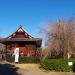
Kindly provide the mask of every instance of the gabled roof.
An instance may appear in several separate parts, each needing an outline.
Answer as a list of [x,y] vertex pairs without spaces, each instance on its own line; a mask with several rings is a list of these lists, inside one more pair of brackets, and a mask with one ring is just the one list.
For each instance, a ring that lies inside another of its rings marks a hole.
[[[16,31],[17,32],[15,32],[9,36],[8,35],[7,39],[16,38],[18,38],[16,37],[18,34],[22,35],[20,34],[24,35],[20,38],[25,38],[32,39],[34,38],[26,32],[21,25],[20,26]],[[20,37],[21,36],[18,37],[19,39]]]
[[26,32],[25,31],[21,25],[16,31],[17,32],[15,32],[9,36],[5,38],[1,38],[0,41],[0,43],[7,44],[5,43],[12,42],[36,42],[38,46],[41,46],[42,40],[41,38],[35,38],[30,35]]

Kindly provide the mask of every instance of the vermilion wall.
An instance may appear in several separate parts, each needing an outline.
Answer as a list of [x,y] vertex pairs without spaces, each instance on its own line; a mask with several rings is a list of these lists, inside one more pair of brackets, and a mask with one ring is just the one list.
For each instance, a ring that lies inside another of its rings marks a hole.
[[[39,54],[40,53],[36,50],[30,49],[32,48],[24,47],[18,47],[20,50],[20,54],[23,53],[23,55],[28,56],[38,56]],[[13,50],[15,50],[14,48]]]

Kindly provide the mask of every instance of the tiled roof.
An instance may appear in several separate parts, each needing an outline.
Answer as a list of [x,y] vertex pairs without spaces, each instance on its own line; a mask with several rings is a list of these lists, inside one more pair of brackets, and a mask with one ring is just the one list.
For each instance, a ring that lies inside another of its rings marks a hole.
[[0,41],[41,41],[43,39],[39,38],[35,38],[31,39],[25,38],[10,38],[12,39],[2,38],[4,39],[0,39]]

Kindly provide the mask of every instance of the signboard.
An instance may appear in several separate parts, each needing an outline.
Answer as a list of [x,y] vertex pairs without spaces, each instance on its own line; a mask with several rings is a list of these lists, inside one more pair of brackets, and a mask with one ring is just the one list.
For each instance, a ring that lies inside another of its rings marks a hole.
[[73,62],[68,62],[68,65],[71,66],[73,65]]

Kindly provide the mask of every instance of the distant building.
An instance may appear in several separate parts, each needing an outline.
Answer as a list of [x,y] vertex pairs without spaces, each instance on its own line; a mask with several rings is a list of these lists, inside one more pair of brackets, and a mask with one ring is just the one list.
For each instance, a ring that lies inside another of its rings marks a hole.
[[15,48],[19,47],[17,48],[19,48],[21,53],[25,56],[38,56],[40,53],[39,48],[40,50],[42,39],[40,38],[35,38],[30,35],[25,31],[24,30],[21,25],[17,30],[16,32],[15,32],[9,36],[5,38],[1,38],[0,41],[0,43],[4,44],[5,46],[6,44],[6,49],[5,47],[6,52],[13,52]]

